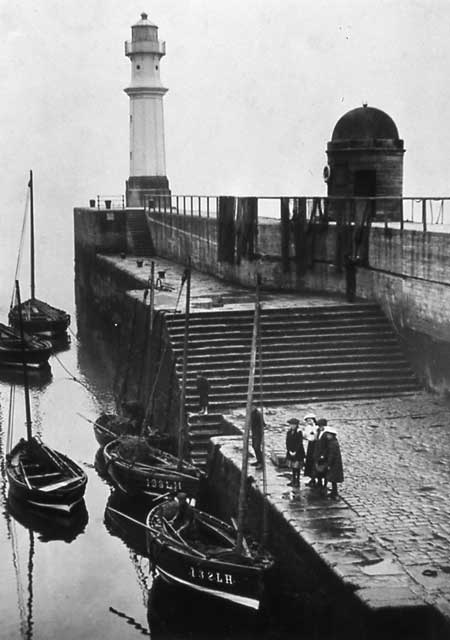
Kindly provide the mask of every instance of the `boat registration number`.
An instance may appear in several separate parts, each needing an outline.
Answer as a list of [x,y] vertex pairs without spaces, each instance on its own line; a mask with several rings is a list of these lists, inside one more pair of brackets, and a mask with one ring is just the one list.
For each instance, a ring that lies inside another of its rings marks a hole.
[[189,571],[192,578],[201,580],[205,582],[221,584],[233,585],[235,582],[232,574],[215,571],[207,571],[197,567],[190,566]]
[[182,487],[181,481],[171,480],[166,480],[153,478],[147,480],[147,488],[168,490],[181,491]]

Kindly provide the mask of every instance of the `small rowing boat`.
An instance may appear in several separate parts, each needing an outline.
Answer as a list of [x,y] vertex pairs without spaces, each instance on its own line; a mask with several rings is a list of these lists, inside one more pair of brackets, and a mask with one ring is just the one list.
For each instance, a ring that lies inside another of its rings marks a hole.
[[52,351],[52,344],[47,340],[41,339],[34,336],[24,336],[24,342],[22,342],[19,331],[0,322],[0,365],[13,366],[22,366],[23,360],[25,359],[26,366],[31,367],[42,368],[48,365],[48,361]]

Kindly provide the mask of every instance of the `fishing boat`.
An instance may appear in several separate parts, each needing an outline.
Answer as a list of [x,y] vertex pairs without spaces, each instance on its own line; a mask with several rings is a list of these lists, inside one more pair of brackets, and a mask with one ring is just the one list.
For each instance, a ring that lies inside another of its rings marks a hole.
[[145,438],[129,436],[123,436],[114,440],[105,446],[103,453],[107,470],[114,485],[122,492],[130,496],[136,496],[140,495],[151,499],[172,492],[184,492],[191,497],[196,497],[200,494],[204,479],[204,473],[192,464],[185,460],[180,461],[178,457],[151,446]]
[[164,516],[164,503],[155,507],[148,514],[147,527],[148,553],[159,575],[167,582],[253,609],[258,610],[264,597],[269,570],[273,567],[273,557],[258,544],[247,539],[242,552],[237,550],[238,534],[236,528],[209,514],[191,506],[195,531],[192,535],[179,533]]
[[[6,455],[6,474],[9,486],[9,493],[12,498],[35,507],[69,514],[83,499],[87,481],[87,476],[83,469],[74,462],[67,456],[47,446],[40,437],[32,435],[32,426],[27,366],[23,360],[24,388],[27,439],[23,438],[11,449],[13,417],[11,412],[9,424],[8,451]],[[19,285],[16,280],[17,298],[20,304],[20,294]],[[19,322],[20,332],[23,341],[23,324]],[[10,405],[10,411],[14,405],[12,391]]]
[[142,425],[133,418],[123,415],[112,413],[102,413],[93,424],[94,435],[99,445],[103,447],[114,440],[124,435],[134,435],[139,436]]
[[[31,285],[31,297],[20,304],[23,325],[25,333],[44,335],[55,337],[60,336],[65,333],[70,323],[70,315],[63,310],[54,307],[36,298],[35,293],[35,254],[34,231],[34,205],[33,182],[33,174],[30,170],[30,177],[28,185],[29,190],[30,214],[30,249]],[[9,316],[9,324],[17,329],[19,325],[19,304],[13,294]],[[18,264],[20,260],[20,251],[19,255]]]
[[[146,520],[148,549],[149,555],[158,573],[165,581],[252,609],[259,610],[265,595],[269,573],[274,564],[273,558],[263,545],[244,537],[247,496],[248,451],[259,326],[259,283],[257,289],[248,387],[245,430],[243,436],[243,448],[237,521],[230,525],[220,519],[182,501],[174,507],[168,499],[151,509]],[[265,477],[265,463],[262,470]],[[266,536],[264,531],[263,542]]]
[[121,491],[130,495],[140,495],[151,498],[173,491],[186,493],[189,497],[198,498],[204,481],[204,473],[186,459],[186,439],[185,427],[186,423],[185,404],[187,349],[190,295],[190,268],[186,268],[182,281],[182,287],[186,282],[186,313],[183,366],[183,378],[181,388],[177,457],[153,445],[142,430],[139,437],[126,435],[114,440],[104,447],[104,456],[108,472],[113,482]]
[[[133,418],[123,415],[104,413],[94,422],[93,428],[95,437],[99,445],[103,447],[119,437],[130,435],[131,436],[139,436],[142,431],[142,423]],[[174,438],[169,435],[158,431],[145,428],[143,434],[148,444],[169,453],[175,454]]]
[[26,365],[30,367],[42,368],[48,366],[48,361],[52,351],[52,345],[49,341],[33,336],[24,336],[24,343],[22,344],[20,333],[15,329],[0,322],[0,366],[22,366],[24,356]]

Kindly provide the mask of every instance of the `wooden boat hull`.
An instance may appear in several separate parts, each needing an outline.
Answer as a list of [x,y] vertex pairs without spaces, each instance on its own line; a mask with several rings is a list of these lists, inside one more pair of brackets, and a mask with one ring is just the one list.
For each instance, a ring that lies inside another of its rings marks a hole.
[[[150,511],[147,521],[147,542],[149,556],[162,579],[169,583],[216,598],[222,599],[247,608],[258,610],[264,597],[267,574],[274,564],[267,554],[264,562],[252,563],[251,561],[227,560],[224,554],[221,560],[218,553],[215,558],[213,553],[209,553],[207,557],[199,557],[186,546],[178,544],[175,537],[164,535],[161,520],[157,514],[159,507],[155,507]],[[218,519],[208,516],[219,527],[226,527],[228,535],[233,535],[233,529]]]
[[[59,336],[65,333],[70,324],[70,315],[64,311],[51,306],[46,303],[36,299],[31,299],[21,303],[23,328],[26,332],[34,335]],[[9,322],[14,328],[19,328],[19,310],[17,305],[9,311]]]
[[[33,458],[29,455],[28,441],[21,440],[7,457],[6,471],[9,487],[9,494],[11,498],[28,504],[34,508],[54,511],[64,514],[71,514],[83,499],[87,482],[87,477],[84,471],[66,456],[58,452],[52,450],[71,471],[64,476],[56,478],[56,472],[48,472],[48,468],[44,469],[48,475],[54,478],[41,486],[34,486],[25,480],[21,465],[29,465],[28,460]],[[39,464],[35,464],[35,471],[40,472]],[[34,477],[38,477],[40,473],[36,473]]]
[[114,485],[123,493],[133,496],[141,495],[150,499],[172,492],[184,492],[190,497],[198,498],[203,478],[203,473],[192,465],[185,463],[182,470],[177,470],[178,459],[165,452],[155,449],[160,455],[171,461],[171,465],[134,464],[119,456],[115,450],[116,440],[104,447],[103,453],[108,473]]
[[23,350],[20,337],[15,330],[0,323],[0,365],[5,366],[18,366],[22,367],[24,359],[27,366],[41,368],[48,366],[48,360],[52,352],[52,344],[48,341],[35,338],[30,336],[26,336]]

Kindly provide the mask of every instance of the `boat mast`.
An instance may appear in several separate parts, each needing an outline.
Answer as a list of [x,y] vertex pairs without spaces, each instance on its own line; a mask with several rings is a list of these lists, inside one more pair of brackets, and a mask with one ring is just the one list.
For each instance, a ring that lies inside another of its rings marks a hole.
[[182,381],[180,400],[178,446],[178,468],[181,469],[184,455],[185,439],[185,424],[186,420],[185,411],[186,386],[187,374],[188,347],[189,329],[190,301],[191,285],[191,265],[190,258],[188,258],[188,263],[183,276],[183,280],[185,280],[186,284],[185,322],[184,327],[183,352],[183,358]]
[[31,442],[32,436],[32,427],[30,401],[29,386],[28,373],[26,364],[25,347],[25,340],[23,326],[23,322],[21,304],[20,289],[18,280],[16,280],[16,292],[18,308],[20,338],[21,342],[22,359],[22,363],[24,379],[25,411],[26,409],[26,422],[27,440]]
[[35,298],[35,253],[34,230],[34,207],[33,184],[33,173],[31,169],[30,171],[29,187],[30,191],[30,248],[31,286],[31,299],[34,300]]
[[251,426],[251,417],[253,398],[256,363],[257,342],[260,312],[259,287],[259,277],[257,277],[253,329],[248,384],[245,427],[243,438],[243,444],[240,487],[238,509],[237,535],[236,546],[235,548],[237,553],[243,553],[243,543],[244,537],[243,533],[246,510],[247,490],[248,456],[249,437]]
[[[262,450],[262,467],[263,489],[263,516],[262,539],[263,546],[267,546],[269,527],[268,519],[267,488],[267,472],[265,450],[265,425],[263,399],[263,371],[261,321],[258,324],[257,347],[258,368],[259,382],[259,398],[260,410],[263,424],[262,433],[261,452]],[[260,276],[258,273],[258,284],[260,284]]]

